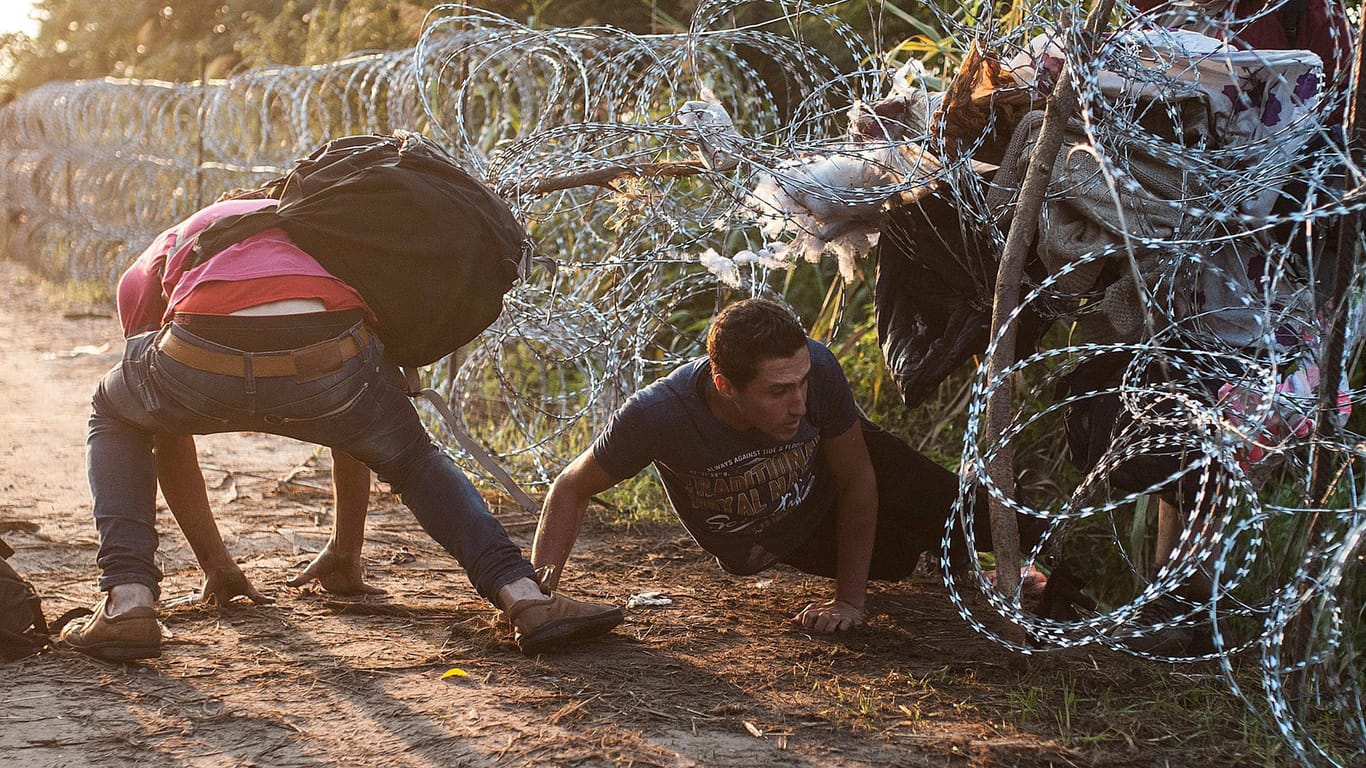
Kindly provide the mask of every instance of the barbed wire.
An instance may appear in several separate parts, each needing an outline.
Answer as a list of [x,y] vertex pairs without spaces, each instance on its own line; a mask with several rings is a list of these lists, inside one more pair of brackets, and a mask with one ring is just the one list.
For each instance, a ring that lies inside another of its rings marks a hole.
[[[1069,540],[1088,533],[1110,541],[1109,564],[1127,566],[1131,583],[1099,601],[1051,615],[990,589],[984,572],[948,584],[962,615],[981,631],[1022,652],[1097,644],[1162,661],[1220,660],[1227,680],[1306,762],[1346,766],[1366,751],[1360,698],[1362,514],[1359,492],[1360,437],[1340,427],[1360,399],[1353,366],[1341,382],[1319,380],[1333,307],[1322,263],[1341,257],[1331,235],[1361,208],[1348,194],[1362,179],[1337,126],[1346,83],[1326,80],[1317,55],[1286,51],[1234,51],[1166,25],[1206,21],[1189,5],[1187,18],[1156,20],[1130,11],[1096,56],[1081,57],[1059,42],[1057,29],[1016,48],[1015,73],[1045,87],[1065,62],[1080,83],[1082,113],[1050,185],[1039,249],[1048,276],[1033,283],[1009,322],[1026,339],[1031,318],[1057,318],[1069,322],[1067,342],[1027,352],[994,381],[979,372],[970,406],[959,513],[971,540],[973,516],[988,513],[971,491],[977,483],[1017,512],[1047,526],[1025,561],[1067,569]],[[1001,450],[1046,444],[1046,435],[1064,435],[1082,478],[1055,498],[1023,501],[1016,488],[993,485],[986,466]],[[1244,651],[1262,654],[1264,702],[1256,704],[1239,684],[1230,659]],[[1167,561],[1152,557],[1154,518],[1149,505],[1168,508],[1177,525]],[[1004,432],[983,435],[986,402],[995,395],[1020,403]],[[1326,451],[1339,471],[1326,498],[1310,488],[1312,457]],[[991,630],[963,588],[971,585],[1018,635]],[[1345,308],[1348,356],[1357,359],[1361,303],[1353,297]],[[1341,392],[1325,426],[1317,402],[1322,387]],[[1214,34],[1224,38],[1247,22],[1232,13],[1216,20]],[[990,224],[994,209],[962,196],[982,224]],[[1208,122],[1194,126],[1188,115],[1192,95]],[[1359,296],[1360,273],[1353,273],[1347,296]],[[1086,443],[1098,426],[1109,444]],[[1095,277],[1108,268],[1119,275],[1107,284]]]
[[[0,168],[6,249],[55,277],[109,284],[155,233],[231,188],[257,186],[334,136],[408,128],[437,138],[512,204],[559,270],[536,274],[509,294],[503,316],[475,344],[425,371],[425,378],[454,401],[465,428],[530,484],[547,483],[634,389],[699,352],[699,328],[678,319],[710,316],[727,289],[782,299],[775,278],[805,260],[834,259],[848,279],[876,245],[883,279],[899,259],[954,278],[958,305],[989,318],[994,274],[1046,95],[1065,66],[1073,73],[1083,104],[1056,164],[1022,301],[1007,323],[1024,340],[1005,374],[989,381],[979,368],[967,414],[957,520],[971,540],[984,492],[1044,530],[1024,561],[1051,573],[1052,608],[994,590],[981,564],[945,581],[962,616],[975,628],[1020,653],[1095,644],[1159,660],[1218,660],[1232,689],[1307,763],[1346,765],[1366,751],[1361,695],[1366,515],[1360,502],[1363,444],[1347,419],[1360,408],[1360,298],[1348,301],[1343,381],[1320,381],[1334,308],[1328,268],[1339,258],[1352,264],[1347,296],[1360,297],[1363,278],[1353,249],[1338,254],[1333,234],[1366,205],[1340,124],[1349,63],[1283,50],[1235,50],[1218,43],[1254,22],[1275,22],[1280,3],[1242,16],[1181,4],[1163,17],[1122,3],[1098,54],[1077,48],[1078,8],[1050,1],[997,16],[992,3],[927,4],[933,62],[897,61],[839,17],[837,3],[704,0],[687,33],[643,36],[608,27],[536,30],[470,6],[438,6],[414,49],[358,56],[320,66],[252,70],[225,80],[190,84],[118,80],[48,83],[0,110]],[[1062,467],[1054,483],[1000,487],[986,470],[989,460],[1010,449],[1023,465]],[[1329,2],[1324,29],[1331,51],[1347,52],[1344,8]],[[1120,575],[1067,602],[1063,578],[1102,570]],[[1000,433],[983,432],[989,398],[1009,397],[1014,417]],[[1260,692],[1251,691],[1231,666],[1237,653],[1261,656]],[[907,284],[909,311],[927,313],[924,276]],[[1325,454],[1337,470],[1322,495],[1310,467]],[[1322,389],[1341,390],[1336,410],[1316,407]],[[869,19],[885,18],[886,6],[868,3]],[[1000,333],[975,352],[995,355]]]

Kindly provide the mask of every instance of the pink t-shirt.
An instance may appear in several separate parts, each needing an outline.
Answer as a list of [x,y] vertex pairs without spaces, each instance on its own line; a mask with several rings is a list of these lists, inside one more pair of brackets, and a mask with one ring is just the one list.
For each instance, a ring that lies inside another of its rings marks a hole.
[[228,200],[205,207],[175,226],[161,233],[120,278],[117,291],[118,313],[126,336],[159,328],[196,289],[272,277],[291,278],[283,283],[298,287],[299,295],[283,296],[278,290],[255,301],[237,291],[212,290],[214,296],[229,297],[230,306],[204,307],[205,301],[195,301],[195,311],[210,314],[223,314],[283,298],[322,298],[329,309],[363,308],[372,321],[373,315],[355,290],[332,275],[295,244],[281,228],[268,229],[232,245],[197,267],[187,270],[187,261],[198,234],[219,218],[251,212],[276,205],[276,200]]

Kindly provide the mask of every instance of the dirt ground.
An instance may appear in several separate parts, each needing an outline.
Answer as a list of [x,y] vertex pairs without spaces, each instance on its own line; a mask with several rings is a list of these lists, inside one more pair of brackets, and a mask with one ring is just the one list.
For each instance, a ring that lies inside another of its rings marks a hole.
[[[824,582],[785,569],[747,578],[727,577],[676,526],[593,523],[571,563],[565,587],[572,593],[624,603],[632,593],[660,592],[670,604],[633,610],[611,639],[558,655],[525,659],[452,561],[430,541],[394,497],[376,493],[367,529],[365,560],[369,579],[388,594],[356,599],[282,585],[324,542],[331,523],[325,454],[290,440],[250,434],[202,438],[199,451],[224,537],[251,579],[279,599],[273,606],[201,607],[183,602],[199,582],[195,561],[168,513],[160,511],[166,598],[164,656],[149,663],[110,665],[61,649],[0,667],[0,762],[7,766],[522,766],[698,766],[1189,765],[1196,761],[1192,743],[1142,713],[1153,681],[1180,675],[1180,686],[1216,690],[1211,669],[1160,667],[1105,653],[1052,654],[1021,665],[967,627],[932,576],[873,587],[869,625],[840,639],[812,637],[785,622],[799,606],[828,592]],[[0,534],[19,551],[10,562],[45,594],[48,616],[95,602],[95,539],[82,453],[89,392],[122,349],[116,322],[107,307],[92,311],[53,302],[21,266],[0,260]],[[1237,761],[1246,735],[1199,741],[1200,759],[1219,766]],[[516,539],[529,549],[531,520],[510,514],[504,519]],[[1049,704],[1059,681],[1073,692],[1063,704]],[[1116,721],[1108,713],[1131,710],[1134,716]],[[1107,703],[1095,712],[1076,700]]]

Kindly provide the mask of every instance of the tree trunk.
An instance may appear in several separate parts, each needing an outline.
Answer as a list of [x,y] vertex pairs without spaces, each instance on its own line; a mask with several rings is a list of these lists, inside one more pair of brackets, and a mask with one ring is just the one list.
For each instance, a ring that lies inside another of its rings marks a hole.
[[[1076,111],[1079,104],[1070,57],[1047,101],[1038,139],[1033,149],[1007,236],[996,279],[991,338],[997,341],[987,361],[987,382],[996,382],[1015,358],[1016,326],[1006,322],[1018,306],[1023,267],[1036,236],[1043,202],[1068,121]],[[1001,499],[992,496],[990,502],[991,526],[996,562],[996,590],[1009,600],[1019,600],[1020,572],[1019,532],[1015,516]],[[988,395],[983,439],[990,440],[1003,436],[1013,413],[1012,383],[1002,380]],[[1083,60],[1089,60],[1095,50],[1098,36],[1111,14],[1115,0],[1097,0],[1088,16],[1078,46]],[[1014,493],[1014,445],[1008,440],[1001,444],[999,452],[987,459],[987,471],[992,483],[1004,492]]]

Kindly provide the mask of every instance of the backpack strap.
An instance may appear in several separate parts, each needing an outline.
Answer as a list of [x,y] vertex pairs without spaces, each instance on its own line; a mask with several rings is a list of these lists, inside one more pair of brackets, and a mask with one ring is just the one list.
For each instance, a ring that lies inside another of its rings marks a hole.
[[455,415],[446,399],[433,388],[422,388],[417,368],[405,367],[403,371],[407,381],[410,398],[424,397],[435,407],[462,448],[468,453],[505,488],[515,501],[529,513],[535,515],[539,514],[539,507],[502,466],[480,447],[477,442],[457,425]]
[[77,608],[66,612],[49,626],[43,622],[35,599],[30,603],[37,618],[32,632],[16,633],[0,627],[0,659],[16,660],[39,653],[53,644],[53,639],[68,622],[75,618],[93,614],[89,608]]
[[33,623],[33,628],[35,632],[41,635],[49,635],[49,628],[42,611],[41,600],[35,589],[30,588],[30,594],[26,602],[31,612]]
[[265,209],[249,213],[223,217],[213,222],[199,233],[188,257],[187,269],[197,267],[227,248],[265,230],[281,226],[285,220],[275,209]]
[[56,635],[73,619],[85,616],[93,615],[93,611],[89,608],[81,607],[66,611],[49,625],[47,634],[52,635]]
[[18,660],[38,653],[47,645],[49,641],[46,635],[18,634],[0,627],[0,659],[7,660]]

